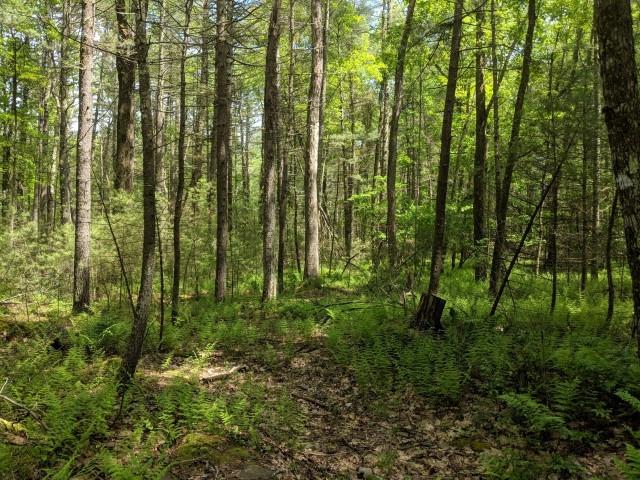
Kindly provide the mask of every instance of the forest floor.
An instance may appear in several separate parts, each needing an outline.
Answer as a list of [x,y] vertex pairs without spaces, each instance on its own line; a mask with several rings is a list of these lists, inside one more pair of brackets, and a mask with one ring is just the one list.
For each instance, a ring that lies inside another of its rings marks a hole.
[[[423,395],[407,384],[400,366],[391,368],[385,357],[415,346],[405,336],[401,348],[375,346],[374,357],[366,341],[369,299],[333,291],[331,302],[321,297],[292,298],[265,310],[255,298],[214,307],[209,301],[184,302],[192,311],[178,326],[166,325],[164,344],[154,345],[151,337],[157,335],[157,324],[149,332],[147,351],[138,369],[136,382],[125,398],[121,416],[113,394],[113,377],[129,325],[125,310],[109,308],[90,316],[72,317],[49,305],[33,306],[26,317],[22,305],[5,306],[0,313],[0,369],[10,382],[4,393],[41,413],[49,431],[38,433],[39,425],[24,412],[0,401],[0,417],[22,422],[30,433],[18,442],[0,438],[0,471],[13,471],[11,478],[117,479],[156,478],[164,480],[233,479],[239,480],[332,478],[407,479],[501,479],[623,478],[618,467],[624,453],[626,434],[608,427],[588,427],[590,440],[568,443],[557,428],[544,432],[516,425],[502,400],[471,387],[463,387],[452,402]],[[432,350],[450,348],[440,340],[424,339]],[[52,348],[52,338],[64,331],[61,349]],[[385,342],[399,331],[383,330],[377,334]],[[363,330],[336,329],[341,317],[346,325]],[[349,364],[340,348],[352,349]],[[453,379],[452,388],[465,381],[466,376]],[[79,429],[89,419],[93,425],[107,426]],[[400,316],[396,305],[386,317]],[[425,368],[416,353],[417,370]],[[442,399],[450,394],[446,383]],[[54,433],[62,439],[52,443]]]
[[[256,480],[271,478],[294,479],[325,478],[412,479],[486,479],[480,458],[524,445],[514,441],[508,426],[495,423],[504,408],[497,402],[479,395],[469,396],[455,407],[434,406],[427,400],[407,391],[378,398],[363,395],[349,370],[336,364],[320,335],[313,342],[297,345],[293,355],[286,351],[290,346],[280,345],[277,338],[268,339],[269,345],[274,346],[279,361],[264,363],[250,352],[216,353],[202,369],[181,368],[181,359],[175,357],[170,367],[159,365],[161,357],[147,357],[140,375],[160,389],[172,378],[183,377],[198,381],[213,394],[233,395],[245,385],[261,386],[267,398],[290,397],[298,411],[293,417],[275,418],[276,423],[289,421],[295,425],[278,424],[274,433],[268,424],[259,426],[256,447],[246,450],[228,439],[196,435],[187,436],[182,441],[196,441],[205,445],[205,450],[195,449],[194,462],[187,462],[172,469],[170,479],[199,479],[222,478]],[[576,459],[587,478],[620,479],[613,461],[622,457],[620,449],[591,451]],[[180,440],[173,453],[180,450]]]

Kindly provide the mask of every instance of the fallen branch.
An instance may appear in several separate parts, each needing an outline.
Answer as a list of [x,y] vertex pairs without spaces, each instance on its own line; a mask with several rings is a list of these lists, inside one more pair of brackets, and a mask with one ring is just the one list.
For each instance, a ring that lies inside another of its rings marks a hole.
[[20,403],[6,395],[2,393],[4,389],[8,382],[8,379],[5,379],[4,385],[0,389],[0,399],[1,399],[25,411],[32,417],[46,430],[48,429],[44,422],[40,416],[40,415],[35,412],[28,407]]
[[200,377],[200,382],[207,383],[219,380],[230,376],[239,371],[246,370],[248,366],[244,365],[237,365],[225,371],[217,372],[210,369],[203,373]]

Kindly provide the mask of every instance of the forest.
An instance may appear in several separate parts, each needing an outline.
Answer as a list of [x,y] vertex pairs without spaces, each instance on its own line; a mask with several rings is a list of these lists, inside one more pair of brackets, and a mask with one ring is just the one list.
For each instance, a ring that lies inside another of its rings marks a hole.
[[638,83],[639,1],[619,0],[1,0],[0,8],[0,478],[9,480],[384,479],[640,479],[640,94]]

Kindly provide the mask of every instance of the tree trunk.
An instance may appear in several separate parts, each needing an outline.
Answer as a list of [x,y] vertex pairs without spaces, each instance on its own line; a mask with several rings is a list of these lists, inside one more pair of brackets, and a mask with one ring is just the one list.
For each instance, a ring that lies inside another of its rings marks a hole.
[[402,107],[402,101],[404,74],[405,60],[412,28],[416,0],[409,0],[408,8],[402,35],[398,49],[394,85],[394,100],[389,128],[389,140],[387,170],[387,223],[386,227],[387,233],[388,255],[390,266],[395,266],[397,259],[396,218],[396,180],[399,120]]
[[276,237],[276,174],[278,157],[279,113],[278,56],[278,51],[280,32],[280,0],[273,0],[269,26],[265,68],[263,149],[263,195],[262,199],[263,215],[263,289],[262,296],[263,300],[275,299],[278,291]]
[[310,80],[307,122],[307,147],[305,167],[305,259],[304,279],[317,279],[320,275],[320,254],[318,188],[318,165],[320,144],[321,120],[322,87],[324,74],[323,12],[321,0],[311,0],[312,53],[312,70]]
[[[436,296],[439,289],[440,278],[443,267],[443,258],[446,250],[445,237],[447,193],[452,136],[452,127],[459,67],[462,26],[463,0],[456,0],[454,14],[449,66],[441,135],[441,148],[436,197],[434,237],[432,251],[430,277],[428,292],[428,296]],[[424,314],[435,330],[441,330],[442,326],[436,309]],[[435,306],[439,303],[431,301],[427,304]]]
[[154,154],[155,150],[153,112],[151,98],[151,90],[148,57],[149,47],[146,30],[147,8],[146,0],[134,0],[136,27],[135,43],[139,76],[139,93],[141,120],[141,129],[143,146],[143,235],[141,277],[133,325],[121,367],[119,383],[121,391],[128,386],[134,375],[141,355],[152,299],[152,293],[155,255],[156,247],[156,207],[155,198],[156,182]]
[[180,80],[179,89],[180,107],[179,112],[178,161],[177,181],[173,225],[173,252],[174,256],[172,289],[171,300],[172,304],[171,313],[171,320],[175,323],[179,314],[179,300],[180,278],[181,256],[181,229],[180,224],[183,210],[185,175],[185,166],[186,148],[185,144],[187,107],[186,106],[186,63],[187,51],[189,40],[189,27],[193,0],[186,0],[185,5],[185,14],[183,35],[180,62]]
[[227,255],[229,240],[229,176],[231,153],[230,143],[231,139],[231,71],[232,65],[230,37],[232,24],[232,14],[233,0],[216,0],[218,16],[216,29],[217,33],[215,66],[216,72],[215,83],[216,87],[215,110],[215,147],[217,199],[216,273],[215,286],[215,300],[220,301],[226,297]]
[[487,137],[486,132],[487,120],[486,99],[484,77],[484,67],[485,61],[483,33],[484,11],[482,2],[478,1],[476,5],[476,46],[475,65],[476,69],[475,86],[475,138],[473,211],[474,237],[475,253],[476,257],[475,276],[476,282],[486,279],[486,264],[484,256],[483,244],[486,238],[485,227],[485,201],[486,189],[485,180],[487,148]]
[[80,64],[79,77],[79,101],[78,126],[76,176],[76,211],[75,234],[74,263],[74,288],[73,311],[77,313],[87,311],[90,307],[90,264],[91,242],[91,176],[93,125],[93,107],[92,84],[93,50],[95,15],[95,7],[94,0],[82,0]]
[[613,236],[617,214],[618,200],[618,193],[616,189],[612,204],[607,231],[605,258],[607,277],[608,308],[607,311],[607,323],[610,323],[613,317],[615,300],[615,288],[613,278],[612,255]]
[[627,249],[627,258],[630,268],[634,309],[634,328],[638,344],[638,352],[640,356],[640,333],[637,327],[640,322],[640,242],[638,237],[640,233],[640,152],[640,101],[638,90],[637,68],[635,58],[633,26],[630,1],[624,0],[596,0],[595,5],[596,30],[598,35],[601,59],[600,66],[604,97],[604,106],[603,110],[607,127],[613,168],[624,226]]
[[133,184],[134,151],[135,129],[135,104],[134,99],[135,77],[135,61],[133,57],[133,32],[128,19],[131,11],[127,9],[125,0],[116,0],[115,6],[118,29],[118,54],[116,58],[116,66],[118,85],[117,121],[116,125],[117,133],[116,152],[114,166],[114,186],[116,190],[132,191]]
[[60,58],[59,62],[60,66],[59,87],[59,147],[58,151],[59,157],[59,172],[60,206],[61,224],[66,224],[71,222],[71,212],[70,201],[71,195],[69,158],[67,133],[68,131],[68,112],[69,106],[67,102],[69,69],[68,64],[68,47],[67,43],[70,35],[70,0],[63,0],[62,13],[62,23],[60,45]]
[[525,98],[528,87],[533,46],[533,40],[537,16],[536,11],[536,0],[528,0],[528,24],[523,54],[523,59],[520,80],[514,110],[511,133],[507,153],[507,159],[503,176],[500,180],[500,193],[497,199],[497,223],[490,277],[490,291],[495,295],[498,286],[506,240],[506,226],[508,205],[514,169],[520,154],[520,129],[523,115]]

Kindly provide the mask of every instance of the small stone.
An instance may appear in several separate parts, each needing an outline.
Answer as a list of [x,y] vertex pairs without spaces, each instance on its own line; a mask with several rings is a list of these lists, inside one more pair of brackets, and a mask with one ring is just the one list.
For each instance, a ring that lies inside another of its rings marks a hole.
[[357,473],[357,478],[360,479],[369,479],[374,478],[373,472],[371,468],[363,467],[359,467]]
[[274,478],[276,473],[264,467],[257,465],[250,465],[238,473],[238,480],[268,480]]

